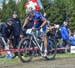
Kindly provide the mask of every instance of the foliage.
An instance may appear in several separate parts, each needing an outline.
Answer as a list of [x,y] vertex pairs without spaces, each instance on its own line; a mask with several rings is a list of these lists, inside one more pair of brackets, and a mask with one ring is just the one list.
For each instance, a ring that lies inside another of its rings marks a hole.
[[5,3],[5,0],[4,0],[3,4],[2,15],[2,21],[6,21],[8,17],[9,18],[10,17],[13,10],[18,10],[17,7],[16,3],[12,0],[9,0],[8,4]]
[[55,2],[53,3],[47,4],[50,3],[46,1],[48,0],[43,0],[43,4],[45,9],[46,14],[47,12],[48,18],[51,22],[56,23],[62,24],[64,22],[62,21],[67,21],[69,24],[71,30],[74,30],[75,29],[74,25],[75,27],[75,3],[74,5],[75,1],[75,0],[52,0]]
[[[48,20],[49,20],[53,23],[57,23],[62,24],[64,20],[68,21],[69,23],[69,25],[71,29],[75,29],[74,25],[75,27],[75,3],[74,5],[75,1],[75,0],[42,0],[42,3],[44,7],[44,12],[48,13],[47,14],[47,16]],[[17,4],[12,0],[9,0],[9,2],[7,5],[5,2],[5,0],[4,0],[3,5],[3,9],[0,9],[0,19],[1,17],[2,21],[6,21],[8,17],[12,16],[11,15],[11,13],[13,10],[17,10],[18,12],[18,14],[20,18],[22,21],[23,22],[26,16],[25,14],[25,10],[24,5],[27,0],[20,0],[22,1]]]
[[25,8],[24,7],[26,0],[21,0],[21,2],[17,4],[19,13],[19,17],[23,20],[21,21],[23,22],[25,18]]

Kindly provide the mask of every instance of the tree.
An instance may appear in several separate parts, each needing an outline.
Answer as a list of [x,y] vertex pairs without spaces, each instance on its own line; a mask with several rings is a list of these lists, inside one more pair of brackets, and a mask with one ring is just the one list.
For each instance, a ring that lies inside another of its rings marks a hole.
[[68,21],[69,23],[69,27],[70,25],[71,30],[75,29],[75,19],[74,21],[75,17],[75,3],[74,5],[75,1],[75,0],[52,0],[55,2],[52,4],[47,5],[47,1],[45,0],[43,4],[45,6],[45,10],[48,16],[48,18],[51,22],[56,23],[62,24],[64,20]]
[[2,15],[2,21],[5,21],[7,16],[6,11],[7,11],[6,8],[7,8],[6,1],[4,0],[3,3]]
[[[42,1],[44,8],[44,12],[48,13],[47,14],[48,20],[49,20],[53,23],[57,23],[62,24],[64,20],[68,21],[69,23],[69,25],[72,30],[75,29],[75,0],[42,0]],[[4,0],[3,4],[3,8],[4,9],[0,10],[1,17],[3,21],[6,21],[8,17],[12,16],[11,15],[11,13],[13,10],[17,10],[18,12],[18,14],[22,21],[23,22],[26,16],[25,11],[24,4],[25,4],[27,0],[20,0],[22,1],[17,4],[12,0],[9,0],[9,2],[7,5],[5,2],[5,0]]]
[[24,6],[26,2],[26,0],[20,0],[22,1],[17,4],[19,13],[19,17],[21,18],[22,22],[23,22],[26,16],[25,14],[25,10]]
[[3,16],[2,14],[3,18],[3,21],[6,21],[7,19],[7,18],[11,17],[11,14],[13,10],[18,10],[17,6],[15,2],[16,1],[10,0],[9,1],[6,5],[6,1],[4,0],[3,3],[3,11],[2,9],[3,13],[2,12]]

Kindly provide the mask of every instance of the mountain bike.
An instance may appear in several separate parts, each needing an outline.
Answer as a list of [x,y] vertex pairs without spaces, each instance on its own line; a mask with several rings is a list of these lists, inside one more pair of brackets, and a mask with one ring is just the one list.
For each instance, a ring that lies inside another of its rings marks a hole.
[[[44,52],[44,42],[42,38],[42,33],[40,30],[40,34],[37,35],[37,30],[35,31],[31,29],[27,29],[26,32],[27,36],[23,38],[20,42],[18,46],[18,55],[21,61],[24,62],[30,62],[32,59],[33,58],[35,49],[38,49],[39,50],[40,56],[42,56]],[[55,58],[57,50],[56,52],[56,44],[55,39],[53,39],[49,36],[47,37],[48,43],[47,51],[48,49],[47,56],[43,58],[47,59],[45,60],[50,60]],[[35,48],[36,47],[38,48]]]

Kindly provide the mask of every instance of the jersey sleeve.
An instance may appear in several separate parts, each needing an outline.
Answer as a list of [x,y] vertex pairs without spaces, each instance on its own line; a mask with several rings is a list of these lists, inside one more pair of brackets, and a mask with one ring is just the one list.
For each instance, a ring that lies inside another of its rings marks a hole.
[[41,13],[40,14],[40,18],[43,19],[46,17]]

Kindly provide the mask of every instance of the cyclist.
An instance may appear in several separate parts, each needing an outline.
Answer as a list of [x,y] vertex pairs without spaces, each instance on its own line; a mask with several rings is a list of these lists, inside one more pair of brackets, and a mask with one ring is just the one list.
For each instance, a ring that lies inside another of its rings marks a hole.
[[41,12],[37,11],[35,11],[31,8],[27,8],[29,9],[26,9],[27,18],[26,18],[23,26],[25,27],[27,24],[30,18],[31,19],[32,19],[34,23],[33,27],[31,28],[35,30],[37,28],[42,28],[43,32],[42,36],[43,34],[44,46],[44,56],[47,56],[47,44],[46,31],[46,25],[47,21],[45,17],[43,16]]

